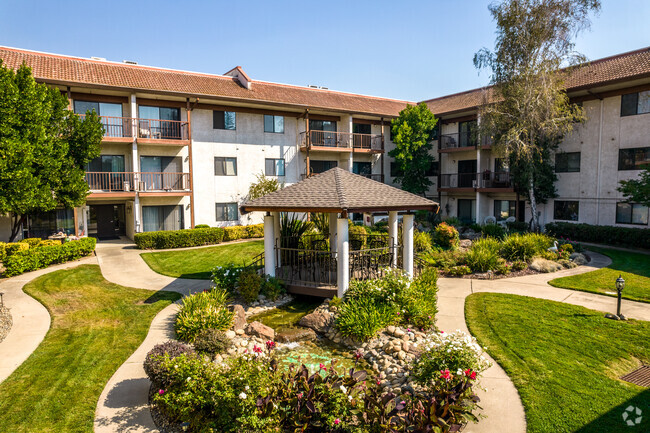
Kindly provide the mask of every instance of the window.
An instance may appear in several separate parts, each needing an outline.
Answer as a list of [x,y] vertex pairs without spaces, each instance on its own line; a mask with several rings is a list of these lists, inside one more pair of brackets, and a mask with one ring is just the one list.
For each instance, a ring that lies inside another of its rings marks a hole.
[[215,171],[215,176],[237,176],[237,157],[214,157]]
[[465,147],[476,146],[477,142],[477,120],[472,120],[468,121],[459,122],[459,147]]
[[425,176],[430,177],[434,177],[438,176],[439,172],[439,162],[437,161],[432,161],[429,167],[425,173]]
[[335,132],[337,131],[337,121],[316,120],[310,119],[309,122],[309,129],[312,130],[324,131]]
[[372,174],[372,163],[370,162],[353,162],[353,173],[356,174],[368,177]]
[[184,228],[184,214],[182,205],[170,205],[166,206],[142,206],[143,230],[146,232],[150,231],[171,230],[178,230]]
[[650,147],[644,147],[646,148],[641,148],[619,149],[619,157],[618,170],[640,170],[644,164],[650,164]]
[[140,182],[144,183],[146,190],[184,190],[182,168],[182,157],[150,156],[141,156],[140,159]]
[[120,172],[124,172],[125,168],[124,157],[123,155],[101,155],[92,160],[87,164],[86,171],[91,172],[106,172],[111,173]]
[[495,158],[494,163],[494,169],[495,173],[504,173],[509,172],[509,166],[507,161],[503,158]]
[[180,108],[159,107],[151,106],[139,106],[139,116],[141,119],[158,120],[176,121],[180,121]]
[[74,210],[67,208],[65,209],[60,209],[44,212],[35,212],[28,215],[27,220],[27,224],[23,226],[23,234],[25,238],[30,237],[39,237],[44,239],[51,235],[61,231],[69,235],[75,235],[74,218]]
[[125,137],[131,135],[131,129],[127,119],[122,119],[122,104],[116,103],[110,103],[83,101],[74,101],[74,112],[77,114],[85,114],[90,111],[95,111],[98,115],[103,116],[102,123],[104,127],[104,135],[108,137]]
[[625,116],[648,113],[650,112],[650,91],[644,91],[642,92],[634,93],[623,95],[621,99],[621,116]]
[[216,109],[213,113],[213,129],[232,130],[236,130],[236,113],[227,111],[217,111]]
[[630,203],[620,202],[616,204],[616,223],[629,224],[648,225],[648,219],[649,207],[635,203]]
[[187,139],[187,130],[180,122],[180,108],[161,107],[149,106],[139,106],[138,135],[141,138],[156,139]]
[[284,133],[284,116],[264,115],[264,132],[275,133]]
[[579,215],[579,201],[564,201],[554,200],[554,219],[557,220],[578,221]]
[[285,176],[285,159],[271,159],[267,158],[265,161],[265,176]]
[[120,191],[124,190],[125,182],[133,183],[131,176],[125,173],[125,164],[123,155],[100,155],[89,162],[86,167],[86,180],[91,190],[107,190]]
[[332,168],[337,167],[337,161],[327,161],[311,160],[310,163],[311,174],[317,174],[322,173]]
[[572,172],[580,172],[580,159],[581,155],[580,152],[570,152],[568,153],[559,153],[555,155],[555,172],[559,173]]
[[458,204],[457,217],[460,221],[464,223],[469,224],[476,222],[476,199],[457,199]]
[[237,203],[216,203],[216,221],[238,221],[238,212]]
[[494,215],[498,222],[499,221],[504,220],[511,216],[516,217],[516,201],[502,200],[494,200]]
[[390,173],[391,177],[396,177],[403,176],[403,171],[402,171],[400,166],[395,162],[391,162],[390,165]]
[[371,124],[359,123],[353,123],[353,133],[358,134],[371,134]]

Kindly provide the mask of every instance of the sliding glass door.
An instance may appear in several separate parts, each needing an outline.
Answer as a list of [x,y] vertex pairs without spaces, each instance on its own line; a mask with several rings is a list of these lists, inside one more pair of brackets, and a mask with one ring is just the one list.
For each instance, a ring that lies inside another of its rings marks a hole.
[[143,156],[140,158],[141,176],[141,181],[145,183],[147,190],[183,190],[182,173],[182,161],[180,157]]
[[173,230],[184,229],[184,224],[183,205],[173,205],[171,206],[143,206],[143,230],[146,232],[150,231]]

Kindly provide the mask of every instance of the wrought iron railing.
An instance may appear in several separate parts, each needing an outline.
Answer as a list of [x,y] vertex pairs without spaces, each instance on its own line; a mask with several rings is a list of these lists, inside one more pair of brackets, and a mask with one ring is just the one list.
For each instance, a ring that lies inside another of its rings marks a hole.
[[392,264],[393,258],[393,249],[388,247],[375,248],[355,251],[350,251],[349,255],[350,279],[356,279],[360,280],[380,278],[383,277]]
[[[119,138],[128,138],[133,137],[133,124],[134,118],[124,117],[100,116],[100,121],[104,129],[104,137]],[[83,120],[87,116],[84,114],[78,114]]]
[[305,147],[309,147],[313,146],[352,149],[364,149],[378,151],[383,151],[384,147],[383,137],[380,135],[330,131],[310,130],[309,133],[303,132],[300,134],[301,146]]
[[282,280],[287,284],[298,284],[318,286],[335,286],[337,283],[337,266],[336,253],[328,251],[278,247],[275,248],[276,260],[279,264],[276,268],[276,277]]
[[85,172],[85,178],[91,191],[114,192],[145,191],[190,191],[189,173],[140,172]]
[[452,174],[441,174],[440,179],[440,188],[476,188],[477,173],[454,173]]
[[512,188],[511,178],[509,172],[499,172],[485,171],[481,173],[464,173],[442,174],[440,181],[440,188]]
[[139,138],[148,139],[173,140],[189,140],[189,122],[185,121],[166,120],[156,119],[137,119],[138,135]]

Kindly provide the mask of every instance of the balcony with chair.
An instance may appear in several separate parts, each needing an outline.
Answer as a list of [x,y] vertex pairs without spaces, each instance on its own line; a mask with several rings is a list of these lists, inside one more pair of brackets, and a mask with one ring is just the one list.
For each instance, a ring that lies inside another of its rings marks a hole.
[[498,192],[508,192],[513,190],[510,174],[509,172],[494,172],[487,170],[481,173],[464,173],[442,174],[441,176],[439,189],[443,191],[449,190],[460,191]]
[[134,119],[137,127],[137,143],[142,144],[170,145],[177,146],[184,146],[189,145],[189,122],[184,121],[153,119]]
[[141,196],[180,196],[189,195],[191,191],[190,186],[190,173],[148,172],[86,172],[85,177],[88,184],[90,192],[89,198],[128,197],[134,197],[137,192]]
[[444,134],[440,136],[438,151],[442,153],[446,152],[450,152],[474,150],[476,147],[477,142],[476,137],[468,134],[451,133],[453,134]]
[[351,152],[380,153],[384,153],[384,141],[382,135],[327,131],[313,130],[300,133],[300,144],[301,150],[326,151]]

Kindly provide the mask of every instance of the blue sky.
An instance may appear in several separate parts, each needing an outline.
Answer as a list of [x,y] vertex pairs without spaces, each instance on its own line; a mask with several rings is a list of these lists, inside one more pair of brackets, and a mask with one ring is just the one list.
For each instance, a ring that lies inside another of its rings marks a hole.
[[[386,1],[382,0],[312,1],[226,1],[160,0],[58,1],[0,0],[0,45],[86,57],[96,56],[118,61],[127,59],[147,65],[221,74],[239,64],[254,79],[301,85],[322,85],[337,90],[409,100],[421,100],[478,87],[487,83],[489,77],[485,71],[479,74],[472,64],[473,54],[482,47],[493,48],[495,26],[487,9],[489,1],[477,0]],[[603,0],[602,10],[593,20],[592,29],[577,39],[577,48],[591,60],[650,45],[650,0]]]

